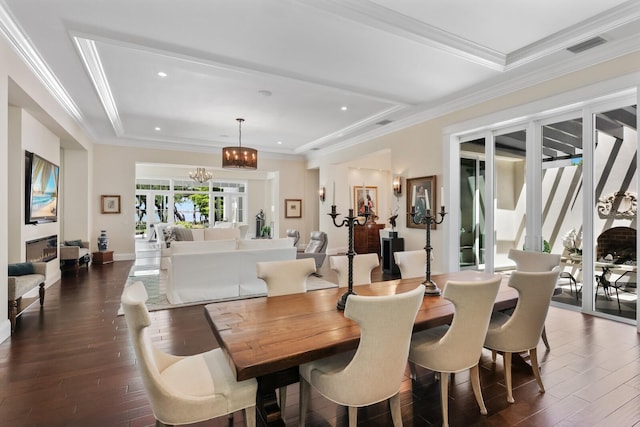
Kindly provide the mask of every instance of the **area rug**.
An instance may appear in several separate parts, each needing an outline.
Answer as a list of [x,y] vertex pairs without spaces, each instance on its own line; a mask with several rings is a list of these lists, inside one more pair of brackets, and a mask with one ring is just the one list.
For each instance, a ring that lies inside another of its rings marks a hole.
[[[159,265],[136,265],[132,266],[125,284],[125,287],[138,281],[143,283],[147,291],[148,296],[147,305],[149,311],[155,311],[197,305],[201,305],[219,301],[221,300],[211,300],[180,304],[171,304],[166,297],[166,285],[168,277],[167,270],[162,270]],[[311,276],[307,280],[307,288],[309,291],[337,287],[337,284],[323,279],[319,277]],[[124,315],[121,306],[118,311],[118,315]],[[232,299],[225,299],[226,302]],[[261,295],[251,296],[256,297]],[[235,299],[243,298],[241,297]]]

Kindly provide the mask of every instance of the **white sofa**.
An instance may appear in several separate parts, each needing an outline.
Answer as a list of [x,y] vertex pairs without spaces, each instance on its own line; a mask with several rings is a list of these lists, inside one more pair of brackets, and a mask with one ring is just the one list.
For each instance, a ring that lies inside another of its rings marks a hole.
[[257,277],[256,262],[271,261],[292,260],[296,258],[296,249],[289,238],[277,239],[236,240],[232,239],[193,241],[176,241],[171,244],[168,266],[168,279],[166,293],[168,299],[172,304],[229,299],[266,295],[267,291],[265,282]]
[[[168,257],[171,255],[170,246],[177,242],[194,242],[214,240],[239,239],[241,236],[241,230],[237,228],[194,228],[188,229],[183,227],[170,224],[156,224],[158,240],[161,244],[161,269],[168,269]],[[165,230],[172,229],[176,239],[169,242],[165,239]],[[193,240],[182,240],[188,238]]]

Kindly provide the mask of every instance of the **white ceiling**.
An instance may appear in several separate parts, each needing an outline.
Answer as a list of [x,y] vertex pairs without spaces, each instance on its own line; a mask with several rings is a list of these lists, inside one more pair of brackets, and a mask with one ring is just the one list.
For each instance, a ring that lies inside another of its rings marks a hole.
[[[446,0],[185,0],[177,2],[172,0],[0,0],[0,31],[6,35],[66,107],[98,143],[216,152],[220,147],[238,144],[238,117],[243,117],[242,143],[265,152],[308,156],[312,150],[332,150],[410,125],[424,119],[592,64],[640,49],[640,0]],[[597,36],[605,38],[607,43],[576,55],[565,48]]]

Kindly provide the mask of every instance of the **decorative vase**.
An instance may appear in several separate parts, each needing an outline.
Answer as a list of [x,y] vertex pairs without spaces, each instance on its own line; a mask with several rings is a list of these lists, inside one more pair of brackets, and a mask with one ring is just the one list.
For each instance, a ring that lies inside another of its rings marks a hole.
[[108,238],[106,232],[106,230],[101,230],[101,233],[97,240],[98,249],[100,252],[104,252],[107,250],[108,244]]

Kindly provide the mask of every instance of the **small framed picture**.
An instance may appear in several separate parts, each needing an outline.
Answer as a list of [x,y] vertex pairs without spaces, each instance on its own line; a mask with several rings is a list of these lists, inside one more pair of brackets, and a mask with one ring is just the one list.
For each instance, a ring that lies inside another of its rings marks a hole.
[[[421,222],[429,210],[434,213],[438,211],[437,207],[436,190],[436,175],[423,177],[407,179],[406,205],[407,213],[407,228],[425,228],[425,224]],[[431,228],[435,229],[437,224],[433,223]],[[410,212],[416,212],[412,219]]]
[[101,214],[121,214],[121,209],[120,196],[118,195],[101,195]]
[[371,217],[369,218],[373,220],[377,218],[377,208],[378,204],[377,195],[378,188],[375,186],[354,186],[354,211],[357,216],[362,216],[365,212],[367,207]]
[[301,218],[302,216],[301,207],[302,199],[285,199],[285,218]]

